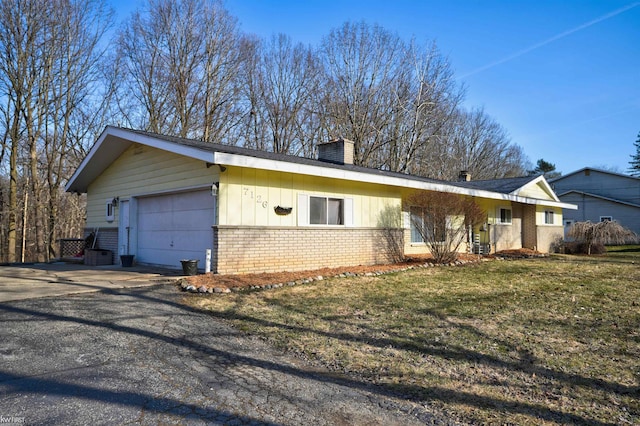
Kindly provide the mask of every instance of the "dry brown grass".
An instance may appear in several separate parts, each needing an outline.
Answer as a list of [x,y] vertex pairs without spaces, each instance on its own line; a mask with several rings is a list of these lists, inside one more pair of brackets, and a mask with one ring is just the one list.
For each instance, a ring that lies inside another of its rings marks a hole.
[[458,421],[479,424],[640,424],[639,382],[640,376],[640,252],[595,258],[561,256],[552,258],[488,262],[461,268],[430,268],[388,275],[327,280],[306,285],[259,292],[235,293],[225,296],[186,296],[189,303],[227,320],[246,332],[261,336],[277,346],[309,361],[362,382],[378,384],[381,392],[397,395],[442,410]]

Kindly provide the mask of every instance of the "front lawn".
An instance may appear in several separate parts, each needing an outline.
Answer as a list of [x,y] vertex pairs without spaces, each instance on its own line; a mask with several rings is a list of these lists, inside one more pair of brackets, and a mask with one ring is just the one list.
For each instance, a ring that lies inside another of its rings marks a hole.
[[299,286],[256,292],[234,293],[223,296],[187,295],[189,303],[230,321],[238,328],[263,337],[280,348],[356,380],[376,383],[385,393],[397,395],[435,408],[464,423],[493,424],[640,424],[640,250],[631,248],[596,257],[555,256],[550,258],[505,261],[495,260],[471,266],[429,268],[379,276],[332,279]]

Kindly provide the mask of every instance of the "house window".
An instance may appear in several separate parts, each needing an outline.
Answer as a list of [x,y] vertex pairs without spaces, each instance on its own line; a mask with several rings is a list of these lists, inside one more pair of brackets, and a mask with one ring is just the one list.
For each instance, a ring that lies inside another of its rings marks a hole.
[[107,222],[113,222],[115,218],[113,200],[108,200],[106,203],[105,214],[105,218]]
[[553,225],[554,223],[554,212],[552,211],[545,211],[544,214],[544,223],[547,224]]
[[499,208],[498,211],[498,216],[497,218],[498,224],[511,224],[512,222],[512,210],[509,208]]
[[419,227],[423,225],[424,221],[422,209],[417,207],[410,207],[410,223],[411,239],[411,243],[424,243],[422,236],[419,231]]
[[344,225],[344,200],[336,198],[317,197],[311,196],[309,199],[309,223],[313,225]]
[[600,222],[608,222],[613,221],[612,216],[600,216]]
[[433,220],[427,216],[423,209],[419,207],[410,207],[410,221],[411,243],[423,243],[425,242],[420,231],[426,233],[429,239],[435,242],[444,242],[446,239],[447,228],[451,226],[449,216],[443,221]]

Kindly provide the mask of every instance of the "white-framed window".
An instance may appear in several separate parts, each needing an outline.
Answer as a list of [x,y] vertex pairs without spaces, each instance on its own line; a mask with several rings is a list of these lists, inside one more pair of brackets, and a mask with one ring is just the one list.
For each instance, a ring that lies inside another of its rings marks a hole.
[[555,214],[554,216],[554,211],[550,210],[546,210],[544,213],[544,223],[547,224],[552,225],[554,224],[554,220]]
[[499,224],[512,224],[512,212],[511,208],[505,207],[499,207],[497,210],[497,214],[496,223]]
[[424,222],[423,212],[421,208],[417,207],[410,207],[410,223],[411,243],[417,244],[424,243],[422,236],[418,229],[418,226],[422,226]]
[[114,207],[113,200],[108,200],[106,201],[105,212],[105,218],[107,222],[113,222],[115,218],[115,211]]
[[309,224],[314,225],[344,225],[344,199],[324,197],[310,196],[309,199]]
[[353,226],[353,198],[345,198],[299,194],[298,197],[298,225],[302,226],[306,225],[347,226]]
[[613,221],[613,220],[612,216],[600,216],[600,222],[604,222]]
[[[422,208],[413,206],[410,209],[410,222],[411,244],[420,244],[425,242],[421,233],[420,230],[433,237],[434,242],[444,242],[447,238],[447,230],[454,226],[454,217],[447,217],[442,221],[437,222],[434,220],[430,220]],[[429,226],[429,228],[425,228],[425,226]]]

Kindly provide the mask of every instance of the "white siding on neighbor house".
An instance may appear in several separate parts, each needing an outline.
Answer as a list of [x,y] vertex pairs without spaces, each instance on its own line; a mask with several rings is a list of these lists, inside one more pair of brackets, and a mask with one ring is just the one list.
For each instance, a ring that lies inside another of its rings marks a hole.
[[212,184],[218,180],[219,168],[213,167],[207,168],[205,162],[196,160],[139,144],[133,144],[97,178],[89,186],[87,194],[87,222],[86,226],[90,228],[112,226],[117,226],[118,222],[119,209],[116,207],[114,222],[110,223],[105,220],[105,206],[106,200],[116,197],[123,199],[128,199],[135,196],[157,194],[184,189],[205,188],[210,188]]

